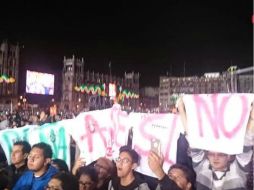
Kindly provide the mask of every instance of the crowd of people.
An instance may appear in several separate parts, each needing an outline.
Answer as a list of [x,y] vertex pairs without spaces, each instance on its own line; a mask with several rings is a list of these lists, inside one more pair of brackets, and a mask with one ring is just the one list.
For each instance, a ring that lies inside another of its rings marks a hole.
[[[177,163],[172,165],[166,174],[163,168],[163,155],[157,153],[151,150],[148,156],[148,166],[157,178],[150,177],[135,171],[140,162],[140,156],[132,147],[127,145],[120,148],[118,158],[114,160],[110,160],[105,157],[100,157],[95,161],[87,165],[84,158],[77,156],[69,168],[64,160],[56,158],[52,159],[53,152],[49,144],[42,142],[35,144],[32,146],[26,141],[20,141],[14,142],[11,154],[11,164],[8,165],[2,149],[0,153],[0,190],[93,190],[191,190],[214,190],[229,189],[233,190],[248,189],[253,189],[253,155],[254,113],[254,108],[252,107],[246,131],[243,154],[235,155],[229,155],[219,152],[199,150],[189,147],[188,140],[188,128],[185,134],[180,135],[177,150]],[[58,120],[53,120],[48,113],[42,112],[35,123],[39,125]],[[184,112],[184,107],[179,106],[180,114]],[[18,122],[17,115],[14,122]],[[187,116],[182,115],[182,119]]]
[[[173,165],[169,170],[168,174],[164,174],[162,167],[163,161],[161,157],[154,152],[151,151],[149,158],[149,166],[158,178],[157,180],[134,171],[139,163],[140,157],[135,150],[128,146],[121,146],[118,159],[112,161],[105,157],[101,157],[94,162],[88,165],[87,166],[84,159],[78,157],[70,171],[64,160],[58,159],[52,159],[53,154],[50,145],[43,142],[35,144],[31,147],[27,141],[18,141],[14,143],[11,155],[11,164],[7,165],[4,161],[1,162],[0,177],[0,190],[7,190],[11,189],[16,190],[42,190],[46,189],[53,190],[117,190],[129,189],[138,190],[161,189],[182,189],[189,190],[194,189],[195,180],[193,172],[186,166],[178,164]],[[155,183],[157,187],[152,187],[151,180]]]
[[40,109],[35,111],[28,110],[16,111],[16,110],[11,112],[9,111],[0,111],[0,130],[11,128],[15,128],[22,127],[26,125],[42,125],[46,123],[50,123],[59,121],[61,120],[74,118],[77,114],[78,113],[68,112],[59,112],[53,115],[50,113],[50,109]]

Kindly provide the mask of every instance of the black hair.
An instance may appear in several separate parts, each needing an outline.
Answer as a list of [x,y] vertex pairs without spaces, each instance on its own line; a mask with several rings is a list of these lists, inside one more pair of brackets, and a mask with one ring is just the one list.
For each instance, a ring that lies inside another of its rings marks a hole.
[[16,141],[13,145],[13,146],[18,145],[22,146],[22,150],[23,154],[28,153],[31,151],[31,145],[26,141]]
[[79,190],[79,186],[78,181],[72,174],[63,172],[60,172],[56,174],[50,179],[59,179],[57,180],[61,181],[61,186],[63,190]]
[[98,181],[98,174],[95,168],[90,166],[83,166],[85,167],[81,167],[78,173],[78,177],[79,179],[81,175],[88,175],[91,179],[93,182],[97,183]]
[[192,189],[195,189],[196,176],[195,172],[186,166],[184,165],[179,164],[176,164],[172,165],[169,169],[168,173],[173,169],[178,169],[182,170],[184,175],[188,182],[190,182],[192,186]]
[[53,159],[52,162],[52,164],[58,165],[57,166],[59,170],[59,171],[64,172],[69,172],[68,166],[67,165],[65,161],[61,159]]
[[32,146],[32,150],[34,148],[38,148],[43,150],[43,154],[45,158],[52,158],[53,153],[50,145],[46,143],[42,142],[35,144]]
[[139,154],[133,149],[132,149],[128,146],[124,146],[120,147],[120,148],[119,152],[122,153],[122,152],[126,152],[131,156],[133,164],[134,163],[135,163],[139,164],[140,158]]

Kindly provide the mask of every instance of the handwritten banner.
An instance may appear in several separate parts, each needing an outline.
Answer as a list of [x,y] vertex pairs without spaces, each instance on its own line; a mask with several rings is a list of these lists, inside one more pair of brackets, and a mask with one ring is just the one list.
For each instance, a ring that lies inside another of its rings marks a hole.
[[254,99],[254,94],[200,94],[198,95],[185,95],[183,99],[186,110],[187,118],[188,136],[189,142],[191,147],[220,152],[223,152],[229,154],[237,154],[243,151],[244,136],[249,116],[251,105]]
[[73,138],[77,144],[80,150],[80,157],[85,157],[87,164],[88,164],[102,156],[110,158],[116,157],[117,151],[120,147],[126,144],[126,140],[128,135],[128,113],[121,111],[121,110],[119,105],[115,105],[110,109],[100,110],[87,112],[79,114],[74,120],[69,121],[70,123],[68,129]]
[[156,114],[134,113],[129,114],[129,120],[133,128],[133,146],[136,151],[141,155],[140,167],[137,168],[137,171],[147,175],[154,176],[154,175],[148,166],[148,162],[147,158],[148,154],[151,149],[151,141],[154,139],[158,139],[161,145],[160,150],[164,158],[164,163],[163,167],[165,172],[167,172],[170,166],[176,162],[177,140],[180,134],[180,130],[182,129],[181,125],[180,116],[173,114]]
[[[128,132],[132,126],[133,132],[133,139],[132,146],[141,156],[141,164],[138,171],[147,175],[154,176],[147,165],[147,156],[151,146],[151,139],[159,139],[161,144],[161,152],[165,158],[164,169],[166,172],[170,165],[174,164],[176,160],[176,145],[180,132],[183,128],[179,115],[171,114],[154,114],[134,113],[128,114],[124,111],[122,111],[120,105],[114,105],[112,108],[81,113],[76,118],[62,121],[41,126],[34,126],[30,125],[15,129],[8,129],[0,131],[0,141],[10,164],[10,155],[12,148],[14,142],[18,140],[27,140],[32,145],[38,142],[44,142],[50,144],[54,153],[53,158],[57,158],[64,159],[70,167],[70,135],[74,139],[80,150],[81,154],[80,156],[85,158],[88,164],[102,156],[105,156],[111,159],[118,157],[118,152],[120,147],[127,144]],[[252,94],[214,94],[212,95],[185,95],[183,98],[186,109],[189,132],[188,138],[191,146],[195,148],[210,150],[232,154],[236,154],[242,152],[245,131],[250,110],[250,105],[254,98]]]
[[24,140],[28,141],[31,145],[41,142],[49,143],[48,144],[52,146],[53,154],[53,158],[57,158],[65,160],[68,165],[70,166],[70,137],[68,133],[67,135],[64,125],[65,125],[65,121],[61,121],[53,124],[46,124],[42,126],[32,125],[28,125],[20,128],[12,129],[8,129],[0,131],[0,143],[6,155],[9,164],[10,162],[10,156],[14,142],[18,141],[19,140]]

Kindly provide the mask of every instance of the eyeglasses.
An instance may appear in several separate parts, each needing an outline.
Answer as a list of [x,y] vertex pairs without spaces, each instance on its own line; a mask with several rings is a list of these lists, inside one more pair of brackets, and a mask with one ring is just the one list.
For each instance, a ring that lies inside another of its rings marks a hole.
[[122,158],[118,157],[118,159],[117,157],[115,161],[118,163],[121,163],[126,164],[130,162],[132,162],[127,158]]
[[62,188],[50,186],[48,185],[43,188],[46,190],[62,190]]

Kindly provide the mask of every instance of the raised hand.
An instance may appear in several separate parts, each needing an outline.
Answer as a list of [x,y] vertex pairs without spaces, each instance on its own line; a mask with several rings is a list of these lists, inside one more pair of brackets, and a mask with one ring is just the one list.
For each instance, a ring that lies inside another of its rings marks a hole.
[[163,170],[162,165],[163,167],[163,158],[156,154],[155,152],[151,151],[150,152],[148,158],[148,163],[149,167],[152,171],[157,177],[160,180],[166,175],[164,171]]

